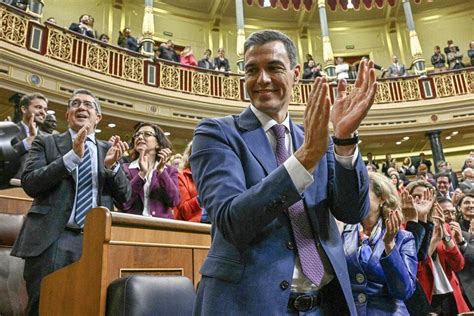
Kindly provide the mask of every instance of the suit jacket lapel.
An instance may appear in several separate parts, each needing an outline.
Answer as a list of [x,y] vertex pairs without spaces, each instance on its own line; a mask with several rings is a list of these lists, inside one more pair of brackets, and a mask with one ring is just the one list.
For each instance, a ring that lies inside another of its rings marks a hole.
[[[55,141],[58,150],[61,156],[63,156],[67,153],[72,149],[72,140],[71,135],[68,130],[66,132],[59,134],[54,134],[53,137]],[[75,182],[77,182],[77,172],[74,170],[71,174]]]
[[242,132],[242,137],[245,141],[249,149],[265,170],[267,174],[276,169],[277,165],[275,156],[267,137],[264,131],[261,127],[261,125],[257,118],[251,110],[249,106],[241,115],[236,118],[237,123]]
[[105,176],[104,162],[105,156],[108,150],[107,143],[100,141],[96,138],[97,148],[97,153],[98,162],[97,160],[98,172],[98,205],[102,205],[100,200],[102,193],[102,189],[104,184]]

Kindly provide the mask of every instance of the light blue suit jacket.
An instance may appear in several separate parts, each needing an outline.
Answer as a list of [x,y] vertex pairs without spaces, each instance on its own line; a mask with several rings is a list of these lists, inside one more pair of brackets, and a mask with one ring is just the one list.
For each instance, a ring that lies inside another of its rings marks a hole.
[[[284,166],[278,166],[270,144],[258,120],[248,107],[239,115],[216,119],[205,119],[196,128],[193,143],[193,152],[190,160],[193,177],[198,189],[198,194],[212,221],[212,246],[200,272],[203,276],[199,286],[195,309],[195,315],[278,315],[286,311],[294,267],[296,251],[287,245],[293,241],[289,220],[285,211],[302,197],[297,190]],[[319,238],[343,290],[343,295],[324,295],[324,305],[334,302],[335,306],[347,304],[352,314],[356,314],[341,240],[334,217],[347,223],[358,223],[367,213],[369,204],[368,195],[368,178],[363,160],[358,156],[354,170],[345,169],[335,161],[331,141],[327,154],[323,156],[313,174],[315,180],[302,195],[314,232]],[[291,133],[295,149],[300,147],[304,139],[303,128],[290,121]]]

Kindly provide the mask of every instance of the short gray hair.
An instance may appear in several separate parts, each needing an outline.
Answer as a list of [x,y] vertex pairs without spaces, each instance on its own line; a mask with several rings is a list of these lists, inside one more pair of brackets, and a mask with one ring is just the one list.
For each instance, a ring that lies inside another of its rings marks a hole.
[[101,108],[100,103],[98,99],[93,93],[86,89],[81,88],[79,89],[74,90],[68,102],[68,109],[70,106],[70,104],[72,100],[74,97],[75,96],[79,94],[83,94],[91,96],[94,100],[95,107],[98,114],[101,114]]
[[295,68],[297,64],[296,49],[295,45],[291,39],[286,35],[280,31],[272,30],[263,30],[252,33],[246,40],[244,44],[244,56],[248,50],[253,47],[263,45],[270,42],[276,41],[280,41],[284,45],[288,55],[290,63],[291,69]]

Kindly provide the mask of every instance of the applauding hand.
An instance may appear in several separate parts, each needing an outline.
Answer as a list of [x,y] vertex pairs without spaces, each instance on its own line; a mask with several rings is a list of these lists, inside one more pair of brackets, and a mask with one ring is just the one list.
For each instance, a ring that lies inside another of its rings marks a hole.
[[120,136],[115,136],[114,142],[107,152],[104,161],[104,165],[107,169],[111,169],[111,167],[115,165],[115,164],[122,156],[128,149],[128,144],[125,142],[120,140]]
[[[364,59],[360,64],[358,75],[353,89],[349,95],[346,92],[346,80],[339,80],[337,88],[337,97],[334,103],[331,113],[331,120],[334,130],[335,137],[342,139],[352,138],[351,134],[355,132],[373,104],[377,88],[376,77],[374,68],[374,64],[371,60],[368,64]],[[355,146],[335,146],[336,152],[341,155],[350,155],[353,153]]]

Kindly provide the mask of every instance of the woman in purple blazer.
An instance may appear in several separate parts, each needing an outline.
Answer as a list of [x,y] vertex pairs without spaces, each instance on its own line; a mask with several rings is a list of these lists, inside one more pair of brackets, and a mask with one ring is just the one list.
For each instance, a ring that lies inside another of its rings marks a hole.
[[385,175],[369,172],[370,183],[369,187],[370,205],[369,214],[360,224],[352,225],[345,225],[342,235],[346,260],[349,272],[353,296],[356,306],[358,316],[373,315],[409,315],[403,300],[409,299],[415,291],[417,267],[417,254],[414,237],[410,232],[400,229],[402,222],[401,213],[397,210],[400,206],[400,201],[395,187]]
[[142,123],[136,129],[132,139],[132,162],[124,165],[124,169],[130,181],[132,192],[131,198],[123,205],[124,212],[148,216],[166,218],[173,218],[172,208],[176,206],[179,202],[178,177],[178,171],[176,167],[167,164],[171,154],[172,145],[159,126],[149,123]]

